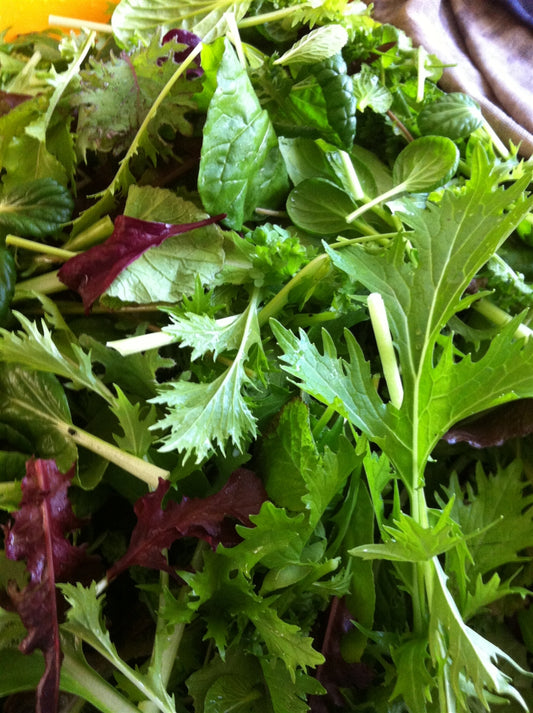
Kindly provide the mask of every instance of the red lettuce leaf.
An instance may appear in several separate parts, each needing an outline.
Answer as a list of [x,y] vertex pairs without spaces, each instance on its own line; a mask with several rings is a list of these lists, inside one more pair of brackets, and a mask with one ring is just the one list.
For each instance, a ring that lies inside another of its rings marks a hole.
[[206,540],[213,549],[220,543],[230,546],[240,541],[234,529],[232,519],[250,527],[249,515],[258,513],[262,504],[268,497],[260,480],[253,472],[243,468],[239,468],[233,472],[227,482],[220,491],[208,497],[190,499],[185,497],[178,503],[171,500],[163,510],[162,502],[170,487],[169,481],[160,479],[157,489],[139,499],[134,508],[138,520],[131,537],[129,548],[125,555],[108,570],[107,577],[110,581],[126,569],[134,565],[163,570],[173,573],[161,551],[167,549],[179,538],[186,536]]
[[45,669],[37,690],[37,713],[54,713],[58,707],[60,667],[62,658],[59,639],[58,595],[55,584],[59,581],[67,581],[74,578],[75,572],[81,567],[92,569],[95,559],[88,556],[83,547],[73,546],[66,538],[67,534],[79,528],[81,524],[72,511],[66,492],[74,473],[73,467],[67,474],[61,474],[53,460],[31,459],[26,466],[26,474],[22,481],[22,497],[20,509],[12,515],[14,522],[4,527],[6,556],[13,560],[25,560],[30,576],[29,584],[21,590],[11,581],[8,586],[8,593],[28,633],[18,648],[26,655],[37,649],[43,650]]
[[58,277],[67,286],[80,294],[86,311],[89,311],[92,305],[111,284],[116,277],[130,264],[150,248],[160,245],[166,238],[187,232],[197,228],[206,226],[222,220],[225,216],[220,215],[195,222],[178,225],[148,221],[121,215],[115,219],[113,233],[107,240],[68,260],[59,270]]
[[33,98],[31,95],[20,94],[8,92],[0,90],[0,116],[4,116],[19,105]]
[[451,444],[465,442],[476,448],[485,448],[502,445],[510,439],[521,438],[533,433],[533,399],[521,399],[497,407],[473,419],[458,424],[449,430],[444,436],[444,440]]

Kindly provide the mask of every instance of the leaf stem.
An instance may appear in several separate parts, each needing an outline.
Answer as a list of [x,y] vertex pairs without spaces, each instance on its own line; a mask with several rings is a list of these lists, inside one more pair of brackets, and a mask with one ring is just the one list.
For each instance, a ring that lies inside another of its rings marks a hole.
[[403,386],[397,362],[392,339],[389,327],[387,315],[383,299],[380,293],[371,293],[368,297],[367,302],[371,321],[382,365],[384,377],[388,388],[391,402],[395,408],[400,409],[403,399]]
[[[483,298],[473,303],[472,307],[494,324],[503,326],[510,322],[512,318],[509,314],[493,303],[485,298]],[[515,338],[528,340],[533,334],[533,330],[525,325],[521,323],[517,328],[514,334]]]
[[402,193],[406,189],[403,183],[390,189],[384,193],[379,195],[360,206],[351,213],[346,216],[346,223],[352,223],[363,214],[381,203],[385,202]]
[[102,33],[112,34],[113,30],[110,24],[91,21],[80,18],[74,18],[50,14],[48,17],[48,22],[50,26],[67,27],[73,29],[90,30]]
[[21,248],[60,259],[66,261],[78,254],[77,253],[66,249],[48,245],[10,234],[7,235],[5,240],[6,246],[11,246]]
[[179,341],[175,336],[162,331],[159,331],[117,340],[113,340],[106,342],[106,346],[114,349],[119,352],[123,357],[153,349],[157,349]]
[[156,488],[160,478],[168,478],[170,474],[168,470],[163,469],[140,458],[126,452],[110,443],[79,428],[62,421],[57,421],[56,426],[59,431],[73,440],[76,444],[86,448],[115,464],[146,483],[152,488]]
[[58,271],[56,270],[19,282],[15,287],[13,302],[19,301],[27,298],[27,292],[38,292],[42,294],[52,294],[68,290],[66,285],[60,281],[57,275]]
[[[246,28],[282,20],[294,14],[296,7],[292,5],[274,11],[253,16],[249,16],[242,19],[237,23],[240,28]],[[305,3],[299,6],[298,9],[312,5],[309,3]]]

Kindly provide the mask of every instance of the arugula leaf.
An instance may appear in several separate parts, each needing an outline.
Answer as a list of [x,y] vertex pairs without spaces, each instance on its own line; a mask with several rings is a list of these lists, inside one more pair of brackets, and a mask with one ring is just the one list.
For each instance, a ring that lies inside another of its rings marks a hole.
[[[241,65],[234,50],[226,39],[225,50],[217,74],[217,88],[210,103],[205,126],[198,180],[198,189],[206,210],[211,213],[227,212],[226,222],[234,229],[240,229],[245,221],[251,217],[256,207],[275,207],[286,188],[286,174],[279,150],[277,138],[267,112],[262,110],[246,72]],[[253,162],[248,160],[251,155],[255,156]]]

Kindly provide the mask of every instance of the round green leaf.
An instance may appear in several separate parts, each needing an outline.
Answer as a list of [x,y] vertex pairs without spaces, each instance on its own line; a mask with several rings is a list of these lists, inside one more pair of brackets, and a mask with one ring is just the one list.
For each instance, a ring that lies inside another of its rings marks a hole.
[[346,216],[355,209],[355,204],[347,193],[326,179],[306,179],[290,192],[287,201],[286,208],[290,218],[295,225],[313,234],[335,235],[350,228],[350,226],[346,221]]
[[418,126],[422,135],[434,135],[446,137],[453,140],[457,140],[468,136],[482,124],[483,119],[480,107],[476,101],[464,93],[450,93],[436,100],[422,109],[418,118]]
[[455,144],[449,138],[438,136],[429,136],[416,139],[407,145],[399,154],[393,167],[393,181],[396,187],[402,186],[403,190],[414,192],[426,192],[435,189],[450,180],[457,168],[459,160],[459,152]]

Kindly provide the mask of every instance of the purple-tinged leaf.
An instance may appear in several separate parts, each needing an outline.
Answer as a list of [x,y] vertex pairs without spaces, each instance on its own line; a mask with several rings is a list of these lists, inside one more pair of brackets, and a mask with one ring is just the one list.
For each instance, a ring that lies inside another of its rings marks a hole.
[[6,557],[13,560],[25,560],[30,576],[29,584],[21,590],[12,581],[8,586],[8,593],[28,633],[20,645],[20,650],[27,655],[38,649],[43,651],[46,668],[37,689],[37,713],[56,713],[58,704],[60,667],[62,656],[60,648],[58,602],[56,582],[71,580],[78,569],[94,563],[83,548],[74,546],[65,538],[67,534],[80,527],[81,523],[73,513],[66,493],[74,472],[73,468],[66,474],[61,474],[53,460],[31,459],[26,466],[26,474],[22,481],[22,498],[20,508],[13,516],[13,522],[4,528]]
[[241,467],[232,473],[229,479],[219,492],[207,497],[190,499],[185,496],[180,502],[170,501],[163,510],[162,502],[170,487],[169,482],[161,479],[156,490],[139,499],[134,508],[138,521],[133,531],[128,550],[125,555],[112,566],[107,574],[108,580],[113,579],[130,566],[136,565],[173,572],[161,551],[170,548],[174,541],[182,537],[193,537],[204,540],[214,549],[219,543],[229,546],[239,541],[232,519],[251,527],[249,516],[258,513],[262,504],[268,497],[261,481],[253,472]]
[[8,92],[0,90],[0,117],[8,113],[19,105],[33,98],[31,95],[20,94]]
[[[174,53],[173,60],[176,64],[182,63],[189,55],[192,51],[202,40],[195,34],[183,29],[173,29],[166,33],[162,39],[162,45],[173,40],[181,44],[185,45],[186,49]],[[196,66],[187,70],[186,74],[187,78],[194,78],[202,76],[203,72],[201,65],[200,55],[194,59]],[[158,65],[162,64],[168,59],[163,57],[158,60]]]
[[533,433],[533,399],[523,399],[510,402],[495,408],[474,419],[456,425],[443,436],[444,440],[451,444],[465,442],[476,448],[486,448],[501,445],[511,439],[520,438]]
[[323,685],[327,692],[325,696],[311,696],[309,700],[311,713],[327,713],[333,710],[344,710],[346,702],[340,690],[350,688],[358,690],[364,690],[370,686],[374,677],[373,671],[364,663],[347,663],[341,653],[341,640],[354,626],[352,622],[355,618],[347,608],[345,600],[336,597],[332,600],[321,651],[326,661],[317,667],[316,678]]
[[82,298],[85,310],[89,311],[92,305],[124,269],[150,248],[160,245],[166,238],[180,234],[215,223],[223,219],[225,215],[220,215],[195,222],[178,225],[148,221],[121,215],[116,218],[112,235],[103,243],[97,245],[67,261],[58,272],[59,279],[71,289],[78,292]]

